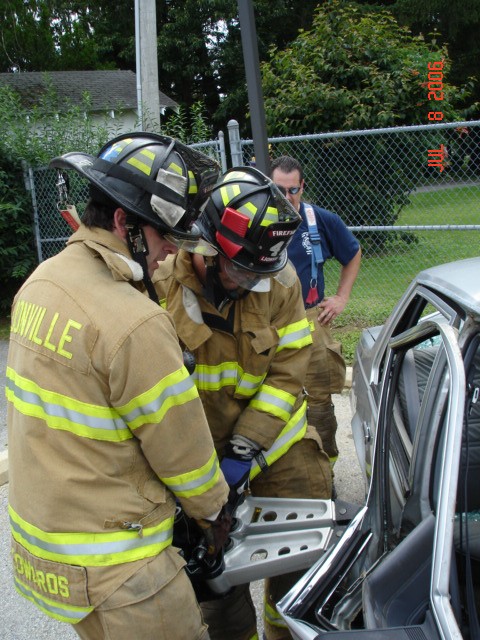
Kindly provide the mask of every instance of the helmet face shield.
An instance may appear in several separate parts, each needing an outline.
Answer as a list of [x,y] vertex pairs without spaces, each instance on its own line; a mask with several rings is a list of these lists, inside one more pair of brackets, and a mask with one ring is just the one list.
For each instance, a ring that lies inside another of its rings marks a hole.
[[261,274],[238,267],[235,263],[225,260],[223,266],[223,270],[230,280],[236,283],[240,288],[252,291],[263,292],[268,292],[270,289],[270,273]]

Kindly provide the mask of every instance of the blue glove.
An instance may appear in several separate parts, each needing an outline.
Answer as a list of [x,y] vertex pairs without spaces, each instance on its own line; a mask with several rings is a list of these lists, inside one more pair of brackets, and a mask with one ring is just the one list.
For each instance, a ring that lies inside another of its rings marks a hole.
[[237,493],[241,493],[248,488],[249,481],[249,477],[252,461],[235,457],[229,457],[227,456],[222,459],[220,466],[228,485]]

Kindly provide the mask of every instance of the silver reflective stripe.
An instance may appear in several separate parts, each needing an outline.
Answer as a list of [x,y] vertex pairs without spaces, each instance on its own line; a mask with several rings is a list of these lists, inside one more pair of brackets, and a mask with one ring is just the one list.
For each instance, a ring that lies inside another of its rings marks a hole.
[[190,491],[198,488],[208,483],[214,477],[217,472],[219,466],[218,459],[215,459],[210,470],[202,476],[187,482],[179,484],[172,484],[168,482],[168,479],[162,478],[162,481],[167,485],[169,489],[175,493]]
[[280,338],[279,343],[277,349],[284,347],[290,343],[294,343],[304,338],[309,336],[311,332],[309,326],[303,328],[287,334]]
[[243,378],[237,386],[236,390],[239,392],[248,392],[249,396],[255,394],[259,388],[265,376],[261,376],[257,381],[253,381]]
[[[90,556],[122,553],[156,544],[165,542],[172,536],[173,528],[169,527],[165,530],[160,531],[148,536],[148,529],[143,529],[144,537],[139,537],[136,531],[129,538],[120,540],[111,540],[95,543],[91,542],[81,543],[59,543],[47,542],[34,535],[29,534],[17,523],[10,518],[11,528],[27,542],[47,552],[68,556],[78,556],[85,555]],[[92,539],[98,540],[103,534],[72,534],[75,535],[90,535]],[[66,538],[69,534],[67,533],[62,535]]]
[[[108,431],[123,430],[128,429],[125,423],[120,417],[116,417],[112,409],[110,416],[105,418],[97,417],[54,403],[44,401],[39,394],[21,389],[11,379],[7,378],[6,384],[6,388],[20,401],[33,406],[41,407],[46,415],[47,422],[49,417],[63,419],[69,422],[95,429]],[[109,408],[99,407],[102,411],[109,410]]]
[[291,403],[286,400],[283,400],[274,395],[267,392],[263,390],[255,397],[255,403],[262,402],[277,407],[283,411],[288,412],[286,413],[290,414],[295,401],[295,399],[292,395]]
[[203,388],[203,384],[213,385],[214,384],[220,384],[221,381],[230,381],[229,384],[233,384],[237,379],[237,368],[224,369],[210,373],[197,368],[192,375],[192,376],[197,385]]
[[169,386],[158,396],[154,398],[151,402],[142,405],[123,415],[124,420],[128,423],[134,422],[139,417],[145,415],[153,414],[159,411],[168,398],[181,395],[186,392],[194,386],[193,382],[190,375],[179,382]]
[[93,607],[77,608],[72,608],[56,606],[52,600],[44,600],[38,596],[38,594],[19,581],[18,579],[14,578],[15,587],[20,594],[37,605],[42,610],[47,612],[55,618],[59,619],[63,619],[67,618],[73,624],[85,618],[93,609]]

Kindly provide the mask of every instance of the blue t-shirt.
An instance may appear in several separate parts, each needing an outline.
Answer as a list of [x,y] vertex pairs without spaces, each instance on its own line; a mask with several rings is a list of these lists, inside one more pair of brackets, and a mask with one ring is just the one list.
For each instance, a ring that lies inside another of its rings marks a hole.
[[[311,205],[315,213],[316,221],[321,241],[322,252],[324,261],[334,258],[344,266],[349,263],[358,251],[360,245],[356,238],[348,229],[344,222],[338,215],[321,208],[315,205]],[[310,290],[311,274],[311,255],[312,251],[303,201],[300,205],[300,213],[302,221],[288,247],[288,256],[295,268],[301,282],[304,302]],[[317,279],[317,288],[320,301],[324,296],[324,285],[323,262],[318,266]]]

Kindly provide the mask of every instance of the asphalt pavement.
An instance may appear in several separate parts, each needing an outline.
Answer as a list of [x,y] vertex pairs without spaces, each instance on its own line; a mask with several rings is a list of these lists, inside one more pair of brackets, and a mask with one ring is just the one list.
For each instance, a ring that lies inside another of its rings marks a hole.
[[[9,531],[7,507],[8,497],[8,482],[0,487],[0,583],[1,587],[0,608],[0,639],[5,640],[72,640],[78,637],[70,625],[58,622],[41,613],[35,606],[16,593],[13,584],[9,548]],[[337,437],[340,454],[335,470],[335,484],[339,498],[359,504],[363,503],[365,490],[354,448],[350,427],[351,412],[347,388],[341,395],[333,396],[339,427]],[[6,424],[5,375],[8,342],[0,340],[0,455],[6,456],[8,448]],[[262,582],[257,582],[252,585],[253,598],[261,621],[261,610],[263,597]]]

